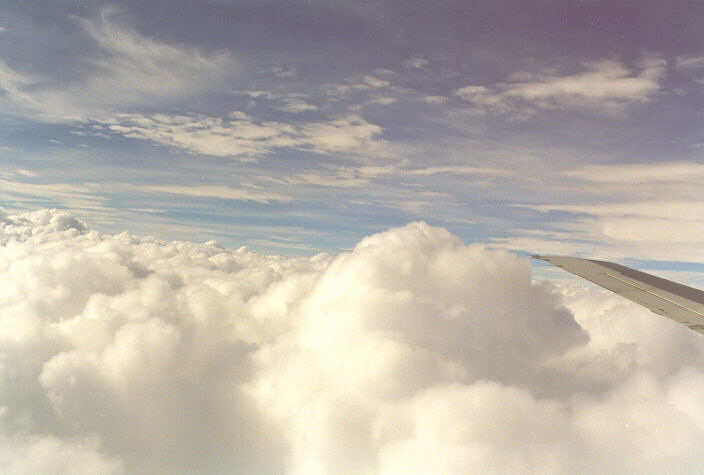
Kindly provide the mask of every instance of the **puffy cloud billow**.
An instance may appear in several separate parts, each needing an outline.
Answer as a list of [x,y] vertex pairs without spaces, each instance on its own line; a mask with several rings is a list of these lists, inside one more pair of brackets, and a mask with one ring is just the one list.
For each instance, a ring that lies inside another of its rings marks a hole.
[[0,471],[4,473],[340,473],[597,472],[692,472],[702,466],[704,435],[704,342],[699,335],[609,294],[532,283],[529,263],[508,253],[462,243],[448,231],[417,222],[365,238],[350,252],[334,257],[292,258],[262,255],[244,247],[233,251],[214,243],[167,242],[127,234],[101,235],[62,211],[40,211],[14,216],[0,214]]

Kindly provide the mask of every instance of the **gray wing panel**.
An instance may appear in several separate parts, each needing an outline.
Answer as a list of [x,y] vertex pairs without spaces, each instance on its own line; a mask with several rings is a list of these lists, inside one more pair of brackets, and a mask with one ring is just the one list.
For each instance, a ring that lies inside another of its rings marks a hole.
[[620,265],[608,262],[571,257],[545,256],[532,256],[533,258],[540,259],[601,286],[645,307],[658,314],[665,316],[682,324],[704,335],[704,291],[690,287]]

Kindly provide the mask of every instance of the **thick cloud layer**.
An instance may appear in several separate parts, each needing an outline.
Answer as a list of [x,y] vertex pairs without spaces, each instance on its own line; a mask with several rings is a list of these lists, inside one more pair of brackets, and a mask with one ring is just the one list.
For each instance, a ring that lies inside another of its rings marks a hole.
[[100,235],[64,212],[40,211],[0,218],[0,471],[14,473],[230,472],[265,473],[465,473],[478,470],[499,472],[692,471],[704,461],[698,448],[704,443],[704,343],[700,336],[615,297],[592,291],[556,288],[531,282],[529,263],[510,254],[463,243],[447,231],[418,222],[366,238],[350,252],[334,258],[323,254],[309,259],[261,255],[246,248],[233,251],[213,243],[165,242],[126,234]]

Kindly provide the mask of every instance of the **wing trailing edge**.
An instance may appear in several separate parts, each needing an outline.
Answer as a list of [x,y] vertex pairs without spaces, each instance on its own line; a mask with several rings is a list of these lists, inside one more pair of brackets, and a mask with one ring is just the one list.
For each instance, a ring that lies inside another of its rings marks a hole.
[[676,321],[699,333],[704,335],[704,291],[690,287],[621,265],[609,262],[574,257],[544,256],[534,255],[533,259],[539,259],[561,268],[568,272],[583,278],[645,307],[658,314]]

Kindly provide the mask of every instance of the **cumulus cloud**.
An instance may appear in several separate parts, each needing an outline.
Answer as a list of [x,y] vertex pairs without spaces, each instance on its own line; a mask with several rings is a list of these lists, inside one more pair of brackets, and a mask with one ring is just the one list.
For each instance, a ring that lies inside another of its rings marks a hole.
[[502,114],[518,120],[526,119],[539,109],[552,109],[591,108],[609,111],[617,111],[623,109],[626,105],[648,101],[660,88],[659,82],[665,71],[665,62],[657,58],[644,58],[639,65],[637,74],[619,61],[609,60],[585,63],[585,72],[561,76],[553,74],[534,74],[527,72],[514,73],[504,82],[491,87],[471,85],[455,90],[455,94],[473,105],[478,112]]
[[475,244],[465,245],[446,230],[414,223],[365,238],[352,251],[335,257],[290,258],[261,255],[247,248],[229,250],[214,243],[167,242],[128,234],[104,235],[91,230],[68,213],[47,210],[0,218],[0,470],[12,473],[35,471],[102,473],[244,472],[251,473],[416,473],[616,471],[685,471],[702,464],[699,448],[704,440],[704,413],[698,401],[704,396],[704,361],[700,336],[613,296],[569,288],[560,293],[552,286],[532,282],[528,261]]

